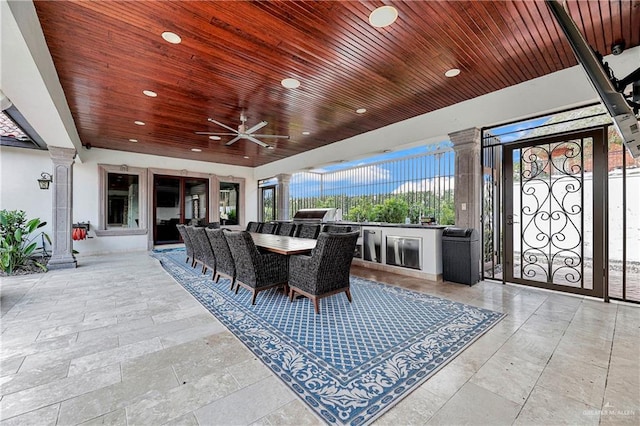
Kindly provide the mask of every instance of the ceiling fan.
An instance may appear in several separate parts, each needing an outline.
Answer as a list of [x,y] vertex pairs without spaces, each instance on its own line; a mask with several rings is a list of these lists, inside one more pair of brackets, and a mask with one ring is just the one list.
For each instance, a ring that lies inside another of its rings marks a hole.
[[246,125],[247,118],[243,110],[240,115],[240,119],[241,123],[236,130],[231,127],[224,124],[209,117],[208,121],[218,125],[230,131],[231,132],[195,132],[195,134],[217,136],[234,136],[234,138],[224,144],[228,146],[242,139],[248,140],[268,149],[273,149],[272,146],[258,139],[258,138],[285,139],[289,139],[289,136],[283,135],[256,134],[255,132],[259,130],[269,123],[266,121],[262,121],[255,125],[247,129]]

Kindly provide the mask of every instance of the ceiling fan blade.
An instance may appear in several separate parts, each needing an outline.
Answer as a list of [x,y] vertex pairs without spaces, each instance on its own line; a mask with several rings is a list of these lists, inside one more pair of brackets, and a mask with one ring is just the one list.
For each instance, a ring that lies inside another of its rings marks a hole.
[[209,132],[194,132],[195,134],[202,135],[207,135],[226,136],[236,136],[238,135],[237,131],[236,133],[227,133]]
[[248,129],[245,133],[248,135],[251,134],[267,125],[269,123],[266,121],[262,121]]
[[228,130],[229,130],[235,134],[239,133],[238,132],[237,129],[234,129],[226,125],[211,118],[208,118],[208,122],[209,121],[218,125]]
[[240,135],[237,136],[225,144],[227,146],[228,146],[232,144],[241,139],[242,139],[242,136],[238,136]]
[[247,135],[245,138],[263,147],[268,148],[269,146],[269,145],[261,141],[250,135]]
[[265,138],[269,138],[288,139],[290,138],[290,136],[282,135],[277,135],[259,134],[255,134],[251,136]]

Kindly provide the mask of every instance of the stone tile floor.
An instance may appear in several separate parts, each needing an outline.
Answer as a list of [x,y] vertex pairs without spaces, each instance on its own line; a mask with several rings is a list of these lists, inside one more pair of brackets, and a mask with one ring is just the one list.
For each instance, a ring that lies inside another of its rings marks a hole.
[[[144,252],[80,258],[78,269],[2,279],[0,425],[73,425],[77,424],[152,425],[298,425],[322,423],[230,333],[162,269],[157,261]],[[484,282],[471,287],[449,283],[438,284],[354,266],[352,273],[458,301],[509,313],[506,318],[375,423],[381,425],[430,424],[640,424],[640,306],[603,302],[522,287]]]

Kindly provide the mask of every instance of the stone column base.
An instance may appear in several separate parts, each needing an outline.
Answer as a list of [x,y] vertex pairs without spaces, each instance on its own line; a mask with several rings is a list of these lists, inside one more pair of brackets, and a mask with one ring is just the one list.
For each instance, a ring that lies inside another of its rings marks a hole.
[[77,260],[72,256],[70,257],[60,257],[56,258],[52,257],[47,264],[47,270],[69,269],[77,267]]

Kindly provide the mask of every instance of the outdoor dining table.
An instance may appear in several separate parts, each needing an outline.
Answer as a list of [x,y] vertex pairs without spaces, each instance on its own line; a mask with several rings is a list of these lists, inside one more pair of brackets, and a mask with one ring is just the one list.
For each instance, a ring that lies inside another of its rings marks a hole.
[[255,244],[258,247],[268,251],[285,255],[306,254],[310,253],[316,245],[317,241],[313,239],[302,238],[258,233],[250,233]]

